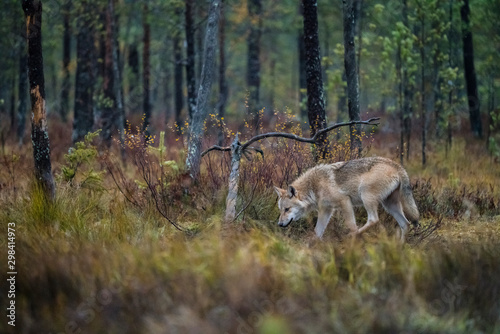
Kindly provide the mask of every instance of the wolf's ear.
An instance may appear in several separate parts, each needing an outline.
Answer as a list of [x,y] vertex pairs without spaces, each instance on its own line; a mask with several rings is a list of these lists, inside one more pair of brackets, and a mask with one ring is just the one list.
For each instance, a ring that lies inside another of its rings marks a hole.
[[289,186],[288,191],[288,193],[287,193],[290,198],[291,198],[297,195],[297,191],[296,190],[293,186]]
[[285,192],[286,191],[278,187],[274,186],[274,189],[276,193],[279,197],[282,197]]

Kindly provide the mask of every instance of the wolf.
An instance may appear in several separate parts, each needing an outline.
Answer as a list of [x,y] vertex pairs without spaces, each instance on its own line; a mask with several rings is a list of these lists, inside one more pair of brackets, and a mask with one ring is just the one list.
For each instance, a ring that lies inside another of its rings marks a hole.
[[[397,163],[389,159],[381,157],[370,157],[328,164],[322,164],[309,169],[291,184],[286,190],[275,186],[274,189],[279,197],[278,202],[280,213],[278,225],[285,228],[293,221],[305,216],[312,211],[317,211],[318,217],[315,232],[318,238],[322,237],[332,215],[336,210],[340,210],[352,235],[357,235],[362,233],[379,221],[378,212],[378,207],[380,203],[387,212],[395,218],[400,228],[400,239],[403,243],[411,221],[414,225],[418,224],[419,212],[414,199],[408,175],[404,168]],[[357,226],[353,209],[356,206],[364,206],[368,215],[367,221],[360,229]]]

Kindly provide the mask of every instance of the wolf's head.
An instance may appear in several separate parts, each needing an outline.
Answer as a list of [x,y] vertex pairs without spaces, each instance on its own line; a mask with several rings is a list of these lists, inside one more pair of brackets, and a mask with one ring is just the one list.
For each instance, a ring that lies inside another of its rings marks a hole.
[[275,191],[279,196],[278,205],[280,211],[280,215],[278,225],[281,227],[286,227],[294,220],[300,219],[306,212],[306,205],[300,200],[300,196],[297,191],[293,186],[289,186],[287,191],[278,187],[274,187]]

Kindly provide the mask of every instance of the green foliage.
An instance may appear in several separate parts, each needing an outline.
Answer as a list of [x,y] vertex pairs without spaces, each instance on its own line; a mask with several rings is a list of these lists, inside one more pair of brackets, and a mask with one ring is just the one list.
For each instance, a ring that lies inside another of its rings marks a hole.
[[102,177],[104,172],[101,172],[94,170],[94,166],[97,160],[98,152],[92,142],[99,134],[101,130],[96,130],[98,131],[88,133],[85,137],[83,141],[75,143],[75,146],[69,149],[68,154],[65,154],[66,165],[62,166],[60,178],[71,185],[92,190],[105,190],[102,186]]

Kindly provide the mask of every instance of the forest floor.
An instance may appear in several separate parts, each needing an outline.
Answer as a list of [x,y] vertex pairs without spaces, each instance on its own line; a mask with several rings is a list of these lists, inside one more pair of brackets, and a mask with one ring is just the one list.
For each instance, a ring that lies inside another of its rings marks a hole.
[[[162,217],[132,164],[121,175],[101,161],[76,171],[81,178],[68,183],[63,180],[64,153],[53,153],[58,195],[54,203],[46,203],[40,191],[28,181],[31,171],[30,150],[7,145],[2,152],[0,204],[0,258],[7,265],[9,236],[8,227],[15,229],[15,298],[6,297],[12,283],[2,278],[1,307],[6,310],[11,300],[15,301],[15,327],[8,325],[9,318],[4,315],[0,327],[2,333],[375,333],[500,333],[500,183],[500,166],[480,148],[481,144],[458,138],[449,152],[438,146],[429,148],[428,165],[423,169],[416,153],[405,165],[411,178],[417,204],[421,213],[421,230],[411,230],[406,244],[400,245],[393,236],[395,221],[387,214],[381,214],[381,222],[387,229],[374,228],[358,239],[350,239],[340,217],[333,218],[322,241],[313,237],[314,218],[306,219],[286,229],[278,229],[276,222],[278,212],[272,183],[293,180],[302,166],[295,154],[281,155],[279,146],[260,161],[243,163],[240,208],[250,201],[244,213],[232,224],[223,224],[225,189],[227,162],[214,153],[203,169],[206,180],[188,190],[182,186],[183,178],[175,173],[180,167],[171,161],[162,166],[173,174],[166,182],[171,205],[165,213],[176,221],[185,232],[178,231]],[[369,156],[376,154],[396,159],[396,147],[380,144],[397,141],[381,133],[375,135]],[[288,159],[297,159],[290,170],[278,164]],[[135,185],[136,194],[126,201],[127,186]],[[167,158],[179,161],[183,153],[173,152]],[[357,213],[358,226],[365,218],[362,210]],[[2,264],[2,277],[11,270]],[[280,171],[266,178],[269,169]],[[123,177],[114,183],[110,174]],[[253,180],[261,180],[258,186],[250,186]]]

